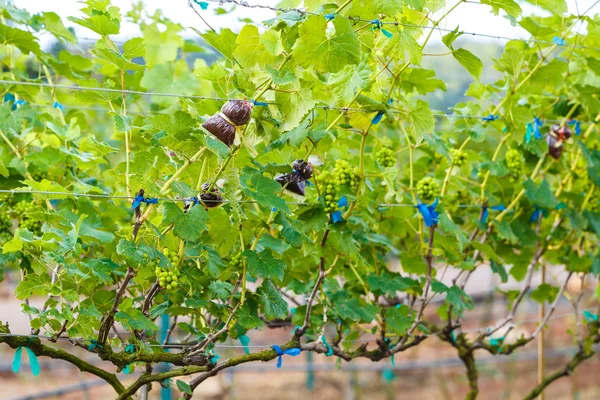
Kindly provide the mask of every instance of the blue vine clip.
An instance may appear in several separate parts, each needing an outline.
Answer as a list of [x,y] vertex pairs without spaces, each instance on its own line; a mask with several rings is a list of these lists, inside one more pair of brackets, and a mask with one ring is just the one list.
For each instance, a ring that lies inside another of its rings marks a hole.
[[585,310],[584,312],[584,316],[587,321],[590,322],[595,321],[599,321],[599,316],[596,314],[594,314],[589,311]]
[[[343,220],[342,216],[341,211],[337,210],[331,214],[331,218],[333,223],[336,223],[344,221]],[[348,202],[346,196],[342,196],[339,200],[338,203],[338,207],[342,208],[348,206]]]
[[53,108],[60,109],[62,111],[66,110],[65,109],[64,105],[63,105],[57,101],[55,101],[53,105]]
[[378,19],[375,20],[371,23],[375,26],[371,29],[374,30],[380,30],[386,37],[390,38],[392,37],[392,33],[382,28],[383,26],[382,22]]
[[39,375],[40,371],[40,367],[39,362],[35,353],[29,347],[25,346],[19,346],[16,350],[14,356],[12,366],[12,370],[14,373],[18,373],[20,369],[21,364],[22,352],[23,347],[28,354],[30,363],[30,367],[32,371],[33,376]]
[[503,342],[505,338],[503,337],[499,337],[501,338],[490,338],[490,345],[494,347],[497,347],[497,349],[499,352],[503,349],[501,349],[502,342]]
[[91,351],[95,349],[96,348],[103,349],[103,346],[96,341],[97,340],[91,339],[90,341],[90,345],[88,346],[88,350]]
[[132,208],[136,209],[135,208],[139,207],[142,203],[150,204],[154,204],[158,203],[158,199],[156,198],[148,198],[142,195],[139,194],[135,196],[131,209]]
[[326,337],[324,334],[321,336],[321,340],[323,344],[327,349],[327,351],[325,354],[325,356],[330,356],[334,355],[333,349],[329,344],[327,341]]
[[[372,120],[372,124],[376,125],[380,122],[382,118],[385,113],[383,111],[379,111]],[[390,105],[393,103],[393,99],[389,99],[391,100],[388,100],[388,105]]]
[[330,21],[334,19],[336,14],[335,13],[332,13],[328,14],[324,14],[325,19],[328,21]]
[[267,107],[269,104],[265,102],[260,102],[253,99],[252,101],[251,99],[251,103],[256,106],[262,106]]
[[557,36],[555,36],[552,38],[552,42],[559,46],[564,46],[565,44],[565,40]]
[[420,203],[415,206],[420,214],[421,214],[427,227],[430,227],[438,223],[439,219],[439,213],[435,211],[438,204],[438,200],[437,198],[431,205],[427,205],[422,203]]
[[575,127],[575,133],[578,137],[581,133],[581,122],[574,119],[566,123],[569,125],[574,125]]
[[482,215],[480,221],[485,224],[486,222],[487,224],[487,219],[489,215],[489,209],[497,211],[502,211],[506,210],[506,207],[504,205],[500,204],[495,206],[489,207],[484,207]]
[[487,115],[489,116],[482,117],[482,120],[485,121],[494,121],[500,118],[499,117],[499,116],[492,114]]
[[250,342],[250,338],[246,335],[245,334],[238,336],[238,339],[242,345],[244,349],[245,354],[250,354],[249,348],[248,346]]
[[301,348],[292,348],[284,350],[280,347],[281,346],[276,345],[271,346],[276,353],[278,357],[277,364],[277,368],[281,368],[282,364],[282,356],[285,355],[289,355],[295,357],[301,354]]
[[547,210],[540,208],[536,205],[533,207],[535,207],[534,211],[531,216],[530,221],[532,223],[537,221],[540,217],[541,214],[542,218],[547,216]]
[[200,6],[202,10],[207,10],[207,9],[209,5],[207,2],[195,0],[193,1]]

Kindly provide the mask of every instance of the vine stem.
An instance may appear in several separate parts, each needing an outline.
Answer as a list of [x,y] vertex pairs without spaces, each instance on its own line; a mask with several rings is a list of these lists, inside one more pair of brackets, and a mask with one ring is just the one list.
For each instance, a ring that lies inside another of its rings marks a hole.
[[[128,197],[131,197],[130,172],[131,145],[131,129],[126,129],[124,133],[125,148],[126,158],[126,169],[125,173],[126,187],[126,192]],[[127,116],[126,96],[125,91],[125,71],[121,69],[121,76],[122,98],[122,104],[123,116]]]

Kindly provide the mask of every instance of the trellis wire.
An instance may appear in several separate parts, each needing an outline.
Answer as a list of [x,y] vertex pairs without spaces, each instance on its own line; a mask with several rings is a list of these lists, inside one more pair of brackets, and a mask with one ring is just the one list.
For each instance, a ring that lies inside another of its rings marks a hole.
[[[267,9],[272,11],[285,13],[290,12],[296,12],[302,15],[324,16],[330,20],[335,14],[320,13],[312,12],[298,8],[282,8],[258,4],[250,4],[246,1],[242,0],[205,0],[209,2],[223,4],[227,3],[249,8],[256,8]],[[368,24],[387,25],[402,26],[412,28],[418,28],[436,30],[443,32],[454,32],[454,30],[442,28],[435,26],[424,25],[405,23],[397,21],[374,20],[348,15],[343,16],[353,21],[366,23]],[[459,31],[464,35],[482,37],[499,40],[519,40],[528,41],[536,43],[553,45],[557,43],[551,41],[535,39],[516,38],[475,32]],[[600,51],[600,48],[589,47],[584,45],[568,45],[569,48],[579,48]],[[466,3],[482,4],[473,1],[466,1]]]
[[[0,80],[0,84],[8,85],[44,87],[82,91],[95,91],[115,93],[133,94],[140,95],[185,98],[202,100],[221,101],[241,101],[247,99],[204,96],[190,95],[174,93],[151,92],[117,89],[84,87],[73,85],[54,84],[39,82],[16,81],[8,80]],[[367,110],[360,108],[343,107],[323,105],[318,105],[313,107],[314,109],[333,110],[344,112],[378,113],[378,110]],[[433,113],[433,117],[443,118],[485,119],[490,115],[467,115],[439,113]],[[73,108],[92,111],[102,111],[109,112],[109,110],[94,107],[64,106],[67,108]],[[554,120],[544,119],[545,122],[559,123],[564,122],[561,120]],[[580,121],[581,124],[596,124],[592,121]],[[272,102],[260,102],[269,105],[275,105],[278,103]],[[402,111],[391,109],[391,113],[399,113]],[[496,119],[504,120],[503,116],[496,116]],[[43,107],[43,105],[35,105],[35,107]]]
[[[0,333],[0,337],[17,337],[37,339],[74,341],[88,341],[85,339],[79,338],[57,337],[42,335],[33,335],[6,333]],[[149,347],[172,348],[183,348],[195,346],[198,343],[166,344],[168,345],[144,343],[144,345]],[[215,344],[214,348],[253,348],[260,349],[271,348],[271,345],[249,345],[245,346],[241,345]],[[457,333],[462,333],[485,332],[489,327],[488,325],[483,327],[465,329],[457,329]],[[531,318],[513,323],[512,326],[520,326],[536,322],[540,322],[538,318]],[[343,343],[367,343],[374,342],[376,338],[371,338],[369,339],[345,340],[340,341]],[[547,321],[555,320],[574,315],[572,312],[553,315]],[[422,334],[421,336],[432,337],[439,336],[441,333]],[[402,337],[399,335],[389,335],[388,338],[397,337]],[[578,313],[577,315],[583,315],[583,310],[582,313]]]
[[[136,196],[123,196],[103,194],[97,194],[91,193],[87,194],[83,193],[75,193],[54,191],[26,190],[0,189],[0,193],[13,194],[11,195],[22,194],[35,194],[53,196],[84,197],[103,199],[135,200]],[[155,198],[159,201],[174,202],[189,202],[191,198],[180,197],[148,197],[153,199]],[[401,203],[380,203],[377,207],[415,207],[415,204]],[[287,201],[284,203],[291,205],[308,206],[306,207],[316,206],[316,203],[312,203],[296,201]],[[223,200],[202,200],[202,202],[209,203],[214,203],[225,204],[231,202],[223,198]],[[242,200],[237,202],[240,204],[260,204],[257,200]],[[474,204],[462,204],[459,206],[465,208],[477,207],[478,208],[483,206]]]

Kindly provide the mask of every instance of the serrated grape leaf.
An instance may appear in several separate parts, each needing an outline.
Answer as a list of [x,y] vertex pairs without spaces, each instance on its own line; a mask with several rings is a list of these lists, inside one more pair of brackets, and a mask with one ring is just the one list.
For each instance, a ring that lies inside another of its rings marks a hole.
[[358,67],[351,65],[346,65],[342,70],[329,75],[328,85],[331,89],[337,103],[345,104],[350,102],[355,96],[359,89],[365,89],[367,85],[370,81],[370,77],[373,71],[367,63],[361,63]]
[[106,14],[95,14],[97,15],[90,16],[86,18],[80,18],[69,16],[67,19],[72,22],[89,29],[98,34],[102,36],[106,36],[111,35],[118,34],[120,30],[120,23],[118,19],[112,18]]
[[427,274],[427,266],[424,259],[421,255],[411,255],[407,252],[403,252],[399,255],[401,263],[402,269],[407,273],[412,274],[423,275]]
[[44,29],[51,33],[56,37],[60,39],[63,39],[73,44],[77,42],[75,35],[64,26],[60,17],[56,13],[52,12],[44,12],[41,14],[41,18],[44,25]]
[[386,309],[385,312],[385,320],[388,330],[392,333],[399,335],[404,335],[410,328],[414,320],[409,314],[410,309],[406,306],[402,306],[398,308],[395,307]]
[[474,248],[478,250],[482,253],[486,255],[490,260],[500,264],[503,262],[500,258],[488,243],[482,243],[475,241],[474,241],[470,243]]
[[267,66],[266,69],[273,81],[273,84],[281,86],[293,83],[297,81],[297,77],[292,71],[288,69],[278,70],[270,66]]
[[568,8],[565,0],[527,0],[527,2],[531,4],[536,5],[552,13],[557,15],[561,15],[567,12]]
[[36,274],[27,274],[19,283],[15,289],[15,298],[22,300],[30,297],[34,294],[39,295],[44,295],[50,292],[51,285],[51,281],[49,275],[45,274],[38,275]]
[[248,268],[248,272],[253,276],[268,279],[275,278],[281,281],[283,278],[286,265],[282,260],[273,257],[273,254],[270,249],[265,249],[259,253],[257,253],[251,250],[245,250],[242,254],[245,256]]
[[298,220],[302,222],[302,229],[306,232],[315,231],[319,231],[325,227],[328,223],[329,219],[328,214],[320,207],[314,207],[307,209],[298,216]]
[[33,53],[37,55],[41,55],[41,49],[36,37],[29,32],[5,25],[0,22],[0,42],[6,45],[13,45],[23,52],[24,54]]
[[201,33],[194,28],[192,28],[209,44],[213,47],[227,59],[232,60],[233,58],[233,52],[236,46],[236,42],[238,35],[232,31],[228,28],[221,29],[220,32],[209,31],[205,33]]
[[94,78],[79,80],[78,82],[80,87],[85,88],[85,90],[75,91],[73,95],[77,99],[87,104],[106,103],[118,98],[122,95],[117,92],[109,92],[93,90],[90,90],[90,88],[106,88],[115,89],[108,82],[102,85]]
[[441,212],[439,216],[439,225],[443,232],[448,234],[455,235],[458,241],[459,246],[459,250],[462,251],[469,242],[468,237],[462,232],[461,228],[452,221],[446,212]]
[[146,51],[144,59],[147,65],[152,66],[165,63],[166,64],[170,63],[176,60],[179,50],[184,44],[184,39],[177,33],[183,28],[177,24],[170,23],[166,25],[167,29],[162,32],[159,29],[158,24],[144,24],[142,29]]
[[556,297],[559,291],[559,287],[552,286],[546,283],[542,283],[535,289],[531,293],[531,299],[536,302],[542,304],[546,302],[552,302]]
[[531,201],[531,203],[541,208],[554,209],[558,205],[558,201],[554,195],[550,187],[549,183],[545,180],[542,181],[538,187],[530,178],[524,183],[525,193],[526,197]]
[[508,221],[504,219],[500,221],[495,221],[493,222],[496,228],[499,235],[502,239],[506,240],[511,243],[517,243],[519,239],[517,237],[514,233]]
[[419,290],[420,288],[419,282],[410,278],[401,276],[400,274],[394,273],[383,273],[379,276],[372,274],[367,277],[367,282],[371,290],[375,293],[392,296],[396,296],[396,292],[406,291],[410,289]]
[[280,55],[284,50],[281,38],[281,31],[272,29],[268,29],[268,30],[264,32],[260,38],[260,42],[264,45],[265,48],[271,55],[276,56]]
[[307,68],[313,66],[318,70],[322,70],[334,73],[342,69],[349,64],[358,64],[361,59],[361,54],[360,43],[349,20],[345,18],[334,18],[333,23],[335,28],[335,32],[331,37],[326,34],[327,24],[325,18],[321,15],[310,15],[299,27],[299,37],[294,46],[293,51],[293,55],[297,62],[303,67]]
[[508,275],[505,268],[504,267],[501,263],[497,263],[493,260],[491,260],[490,263],[491,269],[492,271],[500,276],[502,283],[506,283],[508,280]]
[[257,64],[264,66],[274,64],[278,58],[270,53],[262,42],[260,34],[257,27],[253,25],[245,25],[236,39],[236,47],[232,54],[243,68],[251,68]]
[[241,186],[245,194],[253,198],[261,205],[275,208],[289,213],[289,209],[285,201],[279,195],[281,191],[281,185],[274,180],[268,178],[262,175],[262,172],[249,167],[245,167],[242,172],[242,175],[240,180]]
[[479,58],[469,51],[463,48],[458,48],[460,49],[453,50],[452,53],[454,57],[474,78],[479,79],[483,70],[483,64]]
[[131,308],[126,312],[120,311],[115,314],[115,320],[123,325],[126,329],[133,330],[141,330],[158,331],[159,329],[157,325],[149,319],[139,310]]
[[433,114],[428,103],[422,100],[417,100],[416,105],[409,110],[408,114],[409,130],[414,136],[418,145],[423,141],[423,135],[426,133],[431,133],[435,128],[435,122]]
[[181,380],[177,380],[176,383],[178,389],[183,393],[188,395],[192,395],[194,393],[193,392],[190,385],[187,383]]
[[174,224],[173,234],[178,237],[184,240],[191,241],[197,241],[206,228],[206,222],[209,217],[207,211],[199,205],[193,206],[185,213],[175,203],[164,203],[164,222],[168,224]]
[[144,57],[146,53],[146,49],[143,38],[135,37],[125,42],[123,46],[123,56],[130,60],[134,58],[140,57]]
[[276,92],[275,97],[275,101],[280,111],[282,118],[282,123],[280,127],[281,131],[286,132],[297,127],[299,122],[312,110],[316,103],[312,96],[312,90],[300,87],[299,83],[282,86],[282,90],[289,90],[293,92]]
[[283,213],[279,212],[273,221],[276,223],[282,225],[281,234],[285,240],[290,245],[295,248],[301,248],[303,243],[304,238],[308,239],[291,224]]
[[518,3],[512,0],[480,0],[481,4],[485,4],[491,6],[493,11],[494,15],[498,15],[500,9],[504,10],[508,15],[514,18],[518,18],[522,14],[522,10]]
[[288,316],[288,305],[281,294],[277,289],[271,280],[268,279],[263,282],[258,291],[263,312],[268,319],[282,319]]

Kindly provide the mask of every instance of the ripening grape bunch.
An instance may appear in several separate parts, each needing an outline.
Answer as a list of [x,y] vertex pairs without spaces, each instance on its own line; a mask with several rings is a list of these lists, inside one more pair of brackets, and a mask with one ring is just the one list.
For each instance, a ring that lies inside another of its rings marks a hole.
[[172,290],[177,288],[179,280],[180,272],[178,269],[172,269],[156,267],[155,272],[159,282],[159,286],[167,290]]
[[162,254],[170,261],[172,265],[176,267],[178,266],[180,262],[180,258],[177,253],[177,252],[172,251],[167,248],[164,248]]
[[323,171],[316,179],[317,185],[319,186],[319,190],[321,194],[325,201],[325,211],[329,213],[337,211],[338,207],[339,193],[339,179],[327,171]]
[[360,181],[360,178],[357,170],[351,167],[349,163],[345,160],[337,160],[333,173],[334,176],[338,185],[348,185],[351,190],[356,190]]
[[376,159],[379,164],[385,168],[395,166],[396,162],[396,158],[394,153],[392,149],[386,148],[382,148],[376,155]]
[[434,199],[438,196],[440,192],[440,188],[437,182],[433,178],[429,177],[425,177],[418,182],[416,187],[418,196],[423,200],[429,201]]
[[513,183],[519,180],[522,175],[524,170],[524,166],[523,159],[520,152],[515,149],[510,149],[505,156],[505,162],[509,171],[509,181]]
[[452,165],[457,167],[461,167],[465,164],[467,160],[467,156],[466,152],[460,149],[450,149],[450,152],[452,160]]

